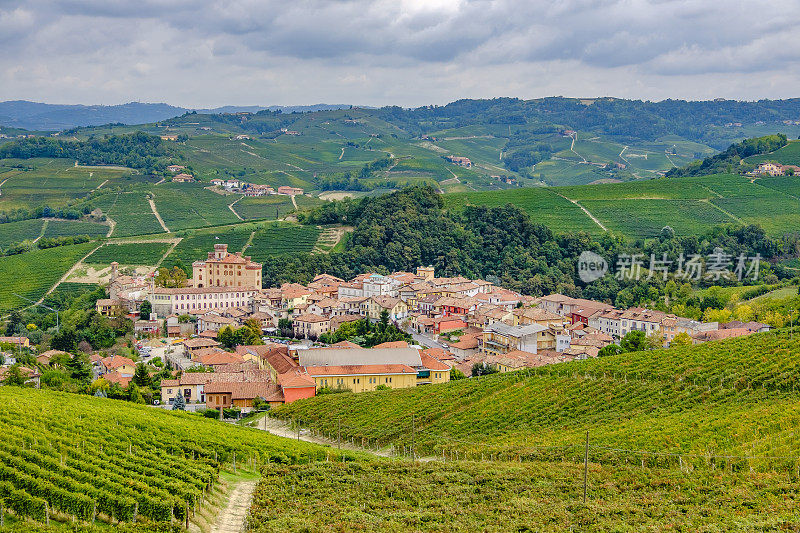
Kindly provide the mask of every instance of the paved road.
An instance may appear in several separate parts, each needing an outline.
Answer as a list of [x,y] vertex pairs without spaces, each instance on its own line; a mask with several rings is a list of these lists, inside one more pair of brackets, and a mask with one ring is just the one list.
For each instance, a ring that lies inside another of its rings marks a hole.
[[433,338],[411,331],[412,339],[418,344],[426,347],[439,348],[443,348],[442,344],[434,340]]

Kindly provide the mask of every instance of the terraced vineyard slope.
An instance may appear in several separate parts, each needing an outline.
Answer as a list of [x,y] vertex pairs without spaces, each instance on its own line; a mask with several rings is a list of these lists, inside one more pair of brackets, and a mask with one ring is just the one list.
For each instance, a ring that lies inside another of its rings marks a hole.
[[45,523],[49,516],[72,517],[82,523],[101,522],[157,522],[184,521],[202,502],[205,495],[217,481],[220,468],[237,460],[240,464],[291,463],[326,460],[328,452],[336,459],[337,453],[315,446],[279,438],[256,430],[236,427],[190,414],[167,411],[111,400],[8,386],[0,388],[0,399],[4,406],[4,415],[0,419],[0,497],[6,510],[11,510],[17,518],[28,518]]

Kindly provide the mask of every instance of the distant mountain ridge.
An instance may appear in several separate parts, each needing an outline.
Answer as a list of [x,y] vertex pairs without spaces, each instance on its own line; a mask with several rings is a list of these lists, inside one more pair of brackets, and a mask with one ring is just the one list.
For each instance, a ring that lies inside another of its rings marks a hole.
[[115,105],[48,104],[21,100],[0,102],[0,125],[20,129],[44,131],[57,131],[82,126],[93,126],[114,123],[120,123],[129,125],[151,123],[175,117],[191,111],[210,113],[256,112],[267,109],[274,111],[279,110],[286,112],[323,110],[349,108],[350,104],[317,104],[305,106],[228,106],[206,109],[192,109],[173,106],[163,103],[149,103],[133,102]]

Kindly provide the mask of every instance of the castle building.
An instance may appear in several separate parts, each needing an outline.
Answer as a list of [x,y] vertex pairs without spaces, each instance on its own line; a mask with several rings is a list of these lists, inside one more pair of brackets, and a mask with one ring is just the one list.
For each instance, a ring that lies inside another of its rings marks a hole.
[[194,288],[217,287],[222,287],[256,289],[260,290],[262,286],[262,265],[252,261],[250,256],[242,256],[241,252],[229,253],[227,249],[227,244],[218,244],[214,246],[214,251],[208,253],[208,258],[204,261],[197,261],[193,263],[193,284]]

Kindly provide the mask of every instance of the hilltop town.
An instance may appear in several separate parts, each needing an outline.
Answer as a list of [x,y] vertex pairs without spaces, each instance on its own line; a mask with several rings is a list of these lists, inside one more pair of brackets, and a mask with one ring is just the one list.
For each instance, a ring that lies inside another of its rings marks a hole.
[[[324,273],[306,285],[289,282],[278,287],[262,287],[262,266],[240,252],[230,253],[226,244],[217,244],[207,257],[192,264],[192,277],[184,287],[158,287],[152,276],[121,275],[113,263],[108,298],[96,300],[96,312],[108,317],[123,316],[132,321],[141,356],[162,358],[180,376],[161,381],[161,403],[169,407],[179,394],[192,409],[238,408],[246,412],[263,401],[275,406],[331,390],[360,392],[444,383],[453,378],[516,370],[598,357],[606,348],[633,343],[634,349],[706,342],[767,331],[770,326],[755,322],[701,322],[646,308],[618,309],[606,303],[554,294],[536,298],[509,290],[486,280],[437,276],[433,267],[419,266],[415,272],[365,273],[347,281]],[[96,377],[127,387],[137,368],[129,357],[94,357]],[[369,345],[353,333],[355,324],[364,324],[403,339]]]

